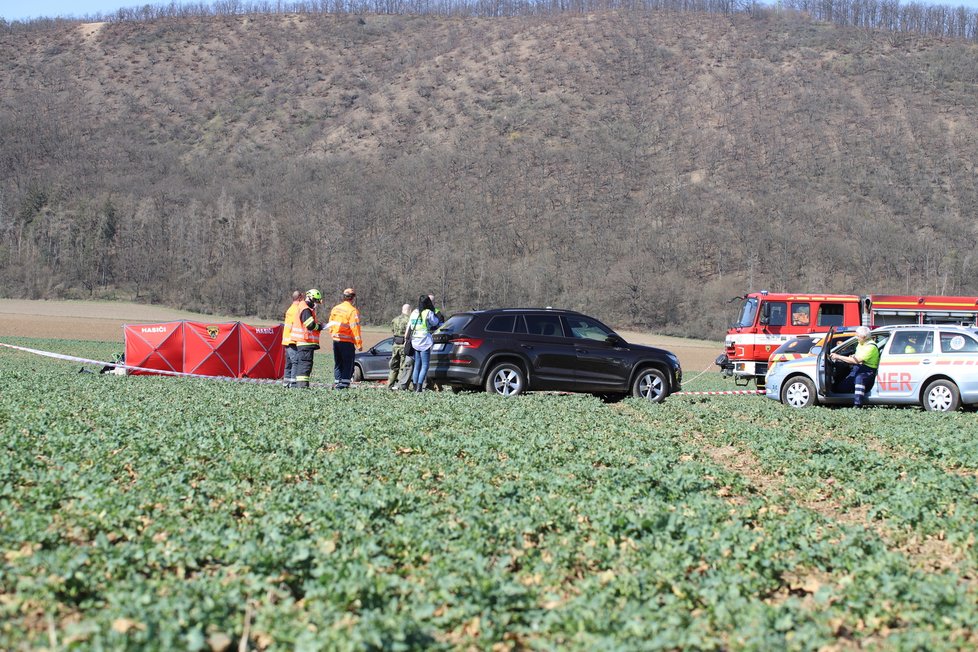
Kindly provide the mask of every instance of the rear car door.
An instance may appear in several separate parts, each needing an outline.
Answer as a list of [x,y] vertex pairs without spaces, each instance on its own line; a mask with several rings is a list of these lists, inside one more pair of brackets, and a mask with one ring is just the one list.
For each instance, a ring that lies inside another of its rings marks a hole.
[[824,339],[825,344],[822,347],[817,356],[816,365],[816,390],[818,395],[825,397],[832,396],[831,389],[835,363],[830,359],[831,344],[835,330],[834,327],[830,327]]
[[881,354],[880,365],[876,385],[872,394],[878,397],[884,402],[915,402],[924,382],[934,370],[935,354],[934,332],[926,330],[898,330],[893,333]]
[[519,336],[519,345],[524,356],[529,362],[529,382],[532,389],[564,389],[573,385],[576,376],[577,354],[573,339],[565,335],[560,315],[551,313],[524,313],[527,334]]

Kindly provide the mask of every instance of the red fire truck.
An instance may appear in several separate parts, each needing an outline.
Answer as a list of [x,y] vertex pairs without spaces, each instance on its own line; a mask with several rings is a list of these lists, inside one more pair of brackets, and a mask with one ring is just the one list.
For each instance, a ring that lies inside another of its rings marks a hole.
[[737,384],[748,384],[752,380],[762,388],[770,354],[782,343],[790,338],[806,335],[816,338],[825,334],[829,327],[879,326],[901,324],[952,324],[978,326],[978,297],[874,295],[844,295],[773,293],[761,291],[744,295],[738,320],[729,328],[725,341],[725,351],[715,361],[725,376],[732,376]]

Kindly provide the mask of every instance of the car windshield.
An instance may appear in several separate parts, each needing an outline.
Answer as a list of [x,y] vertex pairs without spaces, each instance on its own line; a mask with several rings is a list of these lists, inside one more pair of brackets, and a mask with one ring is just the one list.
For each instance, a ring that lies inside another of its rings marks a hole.
[[737,322],[733,323],[734,328],[751,326],[754,322],[757,309],[757,299],[753,298],[747,298],[742,306],[740,316]]

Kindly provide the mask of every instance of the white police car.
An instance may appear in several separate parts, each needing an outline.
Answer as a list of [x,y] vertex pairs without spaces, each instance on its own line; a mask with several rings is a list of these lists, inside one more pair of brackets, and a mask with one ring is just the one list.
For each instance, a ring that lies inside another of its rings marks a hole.
[[[875,329],[870,336],[881,351],[879,371],[876,381],[866,400],[868,405],[921,405],[928,411],[954,411],[963,405],[974,406],[978,403],[978,328],[944,325],[901,325]],[[801,408],[816,404],[853,404],[854,394],[835,391],[835,387],[851,371],[848,364],[829,360],[828,351],[819,349],[816,356],[781,362],[770,370],[766,378],[766,396],[792,407]],[[834,348],[834,352],[852,356],[858,340],[852,338]]]

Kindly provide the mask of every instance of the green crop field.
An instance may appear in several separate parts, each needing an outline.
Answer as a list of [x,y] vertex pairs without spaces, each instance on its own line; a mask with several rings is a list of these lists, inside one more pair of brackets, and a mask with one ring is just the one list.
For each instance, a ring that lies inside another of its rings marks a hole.
[[[973,413],[935,414],[913,409],[792,409],[758,396],[672,397],[660,406],[631,399],[609,406],[592,397],[543,394],[508,400],[481,394],[304,391],[206,380],[79,374],[77,365],[4,349],[0,362],[0,649],[299,649],[656,650],[974,649],[978,644],[978,417]],[[107,360],[119,344],[7,339],[10,343]],[[686,389],[734,388],[711,374]],[[328,356],[320,356],[314,376],[328,377]]]

